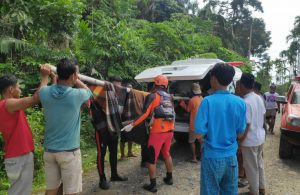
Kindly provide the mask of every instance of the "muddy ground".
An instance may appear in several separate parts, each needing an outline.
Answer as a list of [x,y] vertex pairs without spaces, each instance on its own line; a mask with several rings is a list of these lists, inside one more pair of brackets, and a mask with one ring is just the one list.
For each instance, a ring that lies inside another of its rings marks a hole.
[[[267,187],[266,190],[267,194],[286,195],[295,195],[300,194],[300,151],[298,148],[294,153],[294,158],[291,160],[282,160],[278,158],[279,136],[280,136],[278,120],[277,121],[275,135],[267,135],[267,138],[264,149],[264,160],[265,166]],[[158,194],[181,195],[188,195],[199,194],[200,188],[200,164],[194,164],[185,161],[189,158],[189,145],[184,143],[174,143],[172,147],[172,154],[174,166],[174,170],[173,174],[174,178],[174,186],[169,186],[165,185],[162,180],[165,175],[165,167],[163,161],[158,161],[157,177],[158,189]],[[148,193],[142,189],[142,185],[146,182],[149,182],[147,169],[140,167],[140,157],[130,158],[123,161],[119,161],[118,165],[119,173],[128,177],[130,179],[126,182],[110,182],[111,188],[105,191],[98,188],[99,179],[96,169],[88,172],[84,174],[83,182],[83,193],[81,194],[88,195],[101,194],[105,195],[132,194],[151,194],[153,193]],[[239,194],[243,194],[248,191],[247,187],[239,190]],[[109,165],[107,163],[106,170],[107,175],[110,175]]]

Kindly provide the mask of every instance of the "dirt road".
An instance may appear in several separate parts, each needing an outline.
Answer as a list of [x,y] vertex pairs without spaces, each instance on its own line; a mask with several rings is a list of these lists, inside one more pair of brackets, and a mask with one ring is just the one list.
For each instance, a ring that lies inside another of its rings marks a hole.
[[[281,160],[278,158],[279,136],[279,124],[276,125],[275,135],[267,135],[267,138],[264,150],[264,155],[266,176],[267,188],[267,194],[284,195],[295,195],[300,194],[300,150],[296,150],[294,154],[294,159],[290,160]],[[165,169],[163,161],[159,161],[157,172],[158,194],[171,195],[188,195],[199,194],[200,188],[200,164],[195,164],[184,161],[189,158],[189,148],[188,144],[180,143],[174,143],[172,149],[172,153],[174,165],[174,186],[169,186],[165,185],[162,180],[165,174]],[[85,174],[82,194],[86,195],[103,194],[111,195],[126,194],[148,194],[142,189],[142,185],[146,182],[149,182],[147,171],[147,169],[140,167],[140,157],[132,158],[119,162],[118,166],[119,172],[123,175],[125,175],[130,179],[126,182],[110,182],[111,188],[105,192],[97,187],[99,181],[97,171],[93,170]],[[249,191],[245,188],[243,189],[239,189],[239,194]],[[106,173],[110,173],[108,166],[106,166]]]

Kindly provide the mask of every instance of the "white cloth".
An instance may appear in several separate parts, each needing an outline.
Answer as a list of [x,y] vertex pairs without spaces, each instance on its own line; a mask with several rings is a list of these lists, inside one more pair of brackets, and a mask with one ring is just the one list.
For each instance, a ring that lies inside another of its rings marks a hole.
[[266,109],[276,109],[278,108],[276,100],[276,98],[278,95],[279,94],[275,92],[275,93],[266,92],[265,94],[264,92],[264,96],[266,105]]
[[247,124],[250,124],[250,128],[247,135],[245,139],[240,145],[250,147],[254,146],[258,146],[264,143],[265,139],[265,131],[263,127],[264,121],[264,116],[266,112],[266,110],[263,101],[260,96],[252,92],[244,96],[244,99],[246,103],[247,109],[246,114]]
[[260,94],[256,94],[260,96],[264,104],[265,109],[266,107],[266,103],[263,95],[259,93]]

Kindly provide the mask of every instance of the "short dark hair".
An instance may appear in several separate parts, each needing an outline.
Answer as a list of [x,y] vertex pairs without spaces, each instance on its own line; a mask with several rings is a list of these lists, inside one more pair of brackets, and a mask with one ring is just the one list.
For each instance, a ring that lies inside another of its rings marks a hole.
[[221,85],[226,86],[228,86],[232,81],[235,74],[235,71],[233,67],[225,63],[217,63],[213,68],[211,71],[210,75],[215,77]]
[[250,73],[242,73],[242,75],[240,81],[243,86],[248,89],[253,89],[254,85],[255,79],[254,75]]
[[18,78],[17,80],[16,76],[12,75],[3,75],[5,76],[1,76],[0,79],[0,94],[3,94],[7,88],[11,86],[15,86],[18,82]]
[[76,73],[78,64],[76,60],[72,59],[64,58],[60,60],[57,65],[57,70],[58,78],[61,80],[68,80],[71,75],[75,73]]
[[254,89],[257,89],[259,92],[261,90],[262,84],[256,81],[254,83]]
[[122,78],[119,76],[111,76],[110,78],[109,76],[109,81],[112,82],[122,82]]
[[131,86],[132,88],[133,84],[130,82],[126,83],[124,86],[126,87]]

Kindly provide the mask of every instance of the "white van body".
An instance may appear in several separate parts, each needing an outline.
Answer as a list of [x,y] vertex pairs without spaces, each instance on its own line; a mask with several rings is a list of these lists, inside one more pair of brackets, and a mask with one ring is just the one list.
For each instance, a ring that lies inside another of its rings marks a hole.
[[[135,80],[140,83],[146,83],[153,82],[155,76],[160,75],[166,75],[171,83],[174,82],[185,82],[187,83],[185,88],[190,88],[192,82],[197,82],[201,83],[201,80],[207,79],[209,75],[210,70],[213,68],[216,63],[225,62],[219,59],[190,59],[186,60],[174,61],[171,65],[167,65],[159,66],[147,69],[143,71],[135,77]],[[184,122],[178,121],[176,116],[175,128],[175,132],[189,132],[189,123],[188,125],[189,117]],[[241,78],[242,72],[238,67],[234,67],[235,71],[235,75],[232,83],[228,86],[228,90],[233,94],[235,90],[235,82]],[[171,94],[177,99],[184,99],[186,100],[190,98],[183,95],[183,96],[178,97],[178,94],[175,94],[170,91]],[[177,111],[175,115],[178,115]]]

